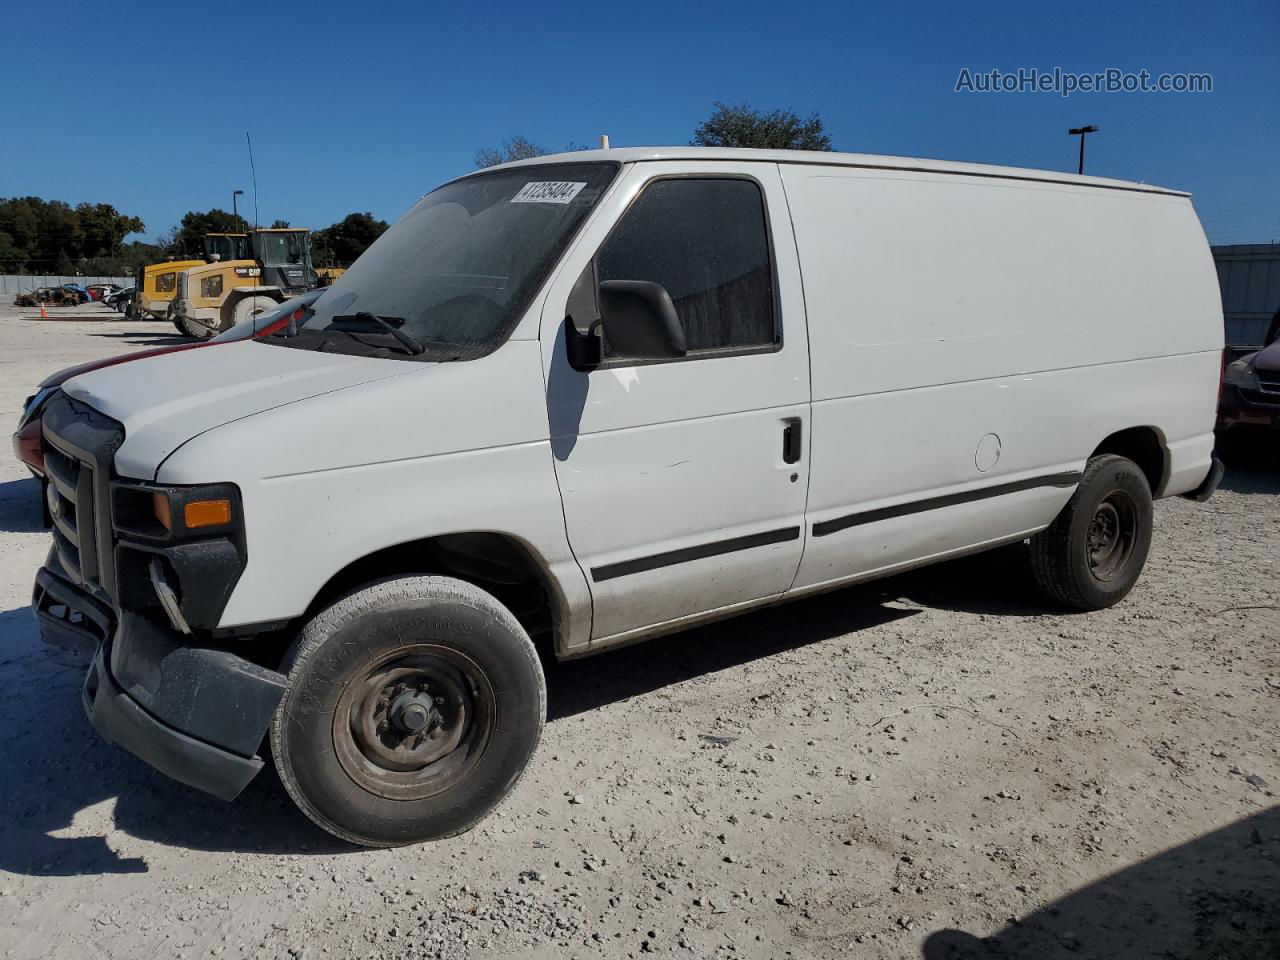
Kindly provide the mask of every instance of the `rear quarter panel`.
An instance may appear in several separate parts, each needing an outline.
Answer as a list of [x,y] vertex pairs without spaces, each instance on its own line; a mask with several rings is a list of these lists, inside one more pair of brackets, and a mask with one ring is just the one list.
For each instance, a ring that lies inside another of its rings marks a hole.
[[[801,255],[812,354],[814,447],[808,514],[814,523],[861,511],[1080,468],[1107,435],[1132,426],[1152,426],[1163,439],[1170,463],[1162,495],[1193,489],[1209,468],[1222,336],[1221,306],[1210,253],[1190,201],[1178,196],[1070,185],[897,171],[783,165],[783,174]],[[1048,524],[1070,495],[1070,489],[1046,487],[859,527],[809,543],[797,586],[804,587],[1034,532]],[[986,465],[978,449],[990,434],[1000,456]]]

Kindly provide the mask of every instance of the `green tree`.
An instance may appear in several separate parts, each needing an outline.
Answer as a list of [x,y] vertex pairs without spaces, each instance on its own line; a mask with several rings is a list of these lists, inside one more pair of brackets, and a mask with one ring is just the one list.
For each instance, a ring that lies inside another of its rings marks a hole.
[[831,142],[816,111],[804,120],[791,110],[757,111],[748,104],[728,105],[716,100],[712,114],[695,129],[691,145],[704,146],[832,151]]
[[92,258],[117,255],[120,251],[125,236],[131,233],[142,232],[145,228],[143,221],[136,217],[122,215],[110,204],[89,204],[85,203],[77,206],[75,212],[83,236],[80,253],[82,257]]
[[195,258],[202,257],[204,250],[204,238],[207,233],[227,233],[242,232],[245,227],[243,218],[238,219],[231,213],[218,208],[204,212],[190,211],[184,215],[178,227],[166,240],[167,255]]
[[388,227],[388,223],[374,217],[371,212],[353,212],[331,226],[314,232],[312,236],[312,256],[317,266],[348,266],[366,250]]
[[144,230],[141,219],[121,213],[109,204],[81,204],[73,208],[62,201],[47,201],[38,197],[0,198],[0,269],[38,272],[55,270],[64,256],[73,264],[103,257],[116,257],[122,252],[124,236]]
[[[485,168],[504,163],[544,156],[557,152],[533,142],[522,135],[518,135],[504,141],[500,147],[486,147],[476,150],[475,159],[476,168]],[[570,141],[560,152],[571,152],[589,149],[587,146]]]
[[503,163],[543,156],[552,153],[549,149],[534,143],[522,135],[517,135],[504,141],[500,147],[484,147],[477,150],[475,156],[475,164],[477,168],[485,168]]
[[290,222],[282,219],[276,219],[271,223],[271,228],[276,229],[286,229],[290,227]]

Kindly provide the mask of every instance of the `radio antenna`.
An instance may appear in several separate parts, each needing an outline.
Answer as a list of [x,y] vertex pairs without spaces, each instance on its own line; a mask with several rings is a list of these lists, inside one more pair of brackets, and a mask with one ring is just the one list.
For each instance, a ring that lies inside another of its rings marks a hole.
[[248,148],[254,194],[254,209],[255,231],[259,228],[258,190],[256,180],[256,169],[255,167],[250,136],[248,131],[246,131],[246,141]]

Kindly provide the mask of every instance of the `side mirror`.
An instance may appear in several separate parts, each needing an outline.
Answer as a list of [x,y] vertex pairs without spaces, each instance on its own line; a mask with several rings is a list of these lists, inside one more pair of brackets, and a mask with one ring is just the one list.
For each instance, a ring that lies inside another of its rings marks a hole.
[[623,357],[639,359],[671,359],[684,357],[687,352],[684,331],[670,296],[664,287],[654,281],[609,280],[599,284],[599,305],[604,332],[613,351]]

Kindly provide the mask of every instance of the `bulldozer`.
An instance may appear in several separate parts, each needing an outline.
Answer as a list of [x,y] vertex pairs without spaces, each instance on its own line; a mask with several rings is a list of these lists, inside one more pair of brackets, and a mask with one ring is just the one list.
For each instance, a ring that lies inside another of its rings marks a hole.
[[201,339],[207,339],[245,320],[273,308],[280,302],[321,285],[321,280],[311,262],[309,229],[291,228],[259,228],[248,231],[245,255],[190,265],[175,277],[175,292],[170,308],[170,317],[181,333]]
[[166,262],[148,265],[139,269],[135,277],[136,292],[131,317],[139,319],[154,318],[167,319],[177,287],[178,277],[185,270],[211,262],[242,259],[248,256],[249,242],[247,233],[219,233],[207,233],[204,239],[204,255],[202,259],[172,259]]

